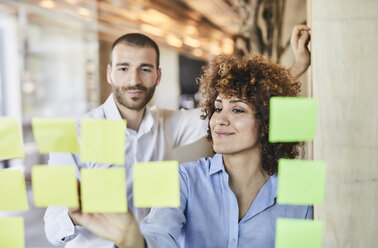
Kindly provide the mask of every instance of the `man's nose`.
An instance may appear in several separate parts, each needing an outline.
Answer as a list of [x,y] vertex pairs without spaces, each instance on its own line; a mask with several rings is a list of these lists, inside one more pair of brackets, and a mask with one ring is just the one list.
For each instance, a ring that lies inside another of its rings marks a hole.
[[134,86],[140,84],[140,80],[138,70],[132,70],[129,75],[129,85]]

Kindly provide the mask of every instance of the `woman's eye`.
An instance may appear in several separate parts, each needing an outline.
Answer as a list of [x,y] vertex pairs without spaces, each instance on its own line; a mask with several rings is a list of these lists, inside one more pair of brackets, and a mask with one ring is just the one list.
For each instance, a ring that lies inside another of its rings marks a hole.
[[245,111],[241,109],[232,109],[232,112],[237,113],[244,113]]
[[223,110],[220,108],[216,108],[215,107],[214,112],[221,112]]

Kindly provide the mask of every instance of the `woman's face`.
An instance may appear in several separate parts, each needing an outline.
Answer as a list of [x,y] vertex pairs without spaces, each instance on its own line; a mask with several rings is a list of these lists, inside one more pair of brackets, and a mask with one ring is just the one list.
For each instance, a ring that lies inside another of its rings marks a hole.
[[246,151],[248,150],[259,149],[258,142],[258,125],[255,120],[254,113],[250,105],[238,98],[234,97],[227,97],[219,94],[215,101],[215,111],[210,120],[210,125],[213,142],[213,148],[216,153],[229,154],[233,154]]

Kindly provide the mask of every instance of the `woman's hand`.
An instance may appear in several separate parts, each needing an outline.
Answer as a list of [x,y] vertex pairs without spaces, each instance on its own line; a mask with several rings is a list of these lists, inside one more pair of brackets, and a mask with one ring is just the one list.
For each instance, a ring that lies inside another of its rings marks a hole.
[[301,75],[306,71],[309,66],[311,62],[311,54],[308,48],[308,44],[310,40],[310,28],[305,25],[296,25],[293,30],[290,42],[295,58],[295,64],[291,67],[292,75],[295,80],[298,80]]
[[86,228],[95,234],[103,238],[111,241],[115,243],[119,248],[134,247],[144,247],[144,239],[141,233],[140,234],[139,226],[132,213],[129,211],[125,213],[94,213],[96,214],[88,213],[84,213],[78,208],[73,209],[69,209],[69,214],[73,222],[78,225],[82,226]]

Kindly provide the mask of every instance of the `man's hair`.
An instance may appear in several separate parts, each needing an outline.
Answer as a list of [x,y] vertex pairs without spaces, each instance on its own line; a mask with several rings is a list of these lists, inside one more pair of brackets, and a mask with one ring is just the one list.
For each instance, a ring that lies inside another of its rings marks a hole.
[[[202,118],[207,118],[210,120],[215,110],[214,104],[216,97],[220,94],[230,97],[236,97],[248,102],[254,111],[254,116],[259,126],[258,134],[262,157],[262,168],[271,175],[277,172],[278,160],[281,158],[296,158],[299,154],[299,149],[302,143],[270,143],[268,138],[269,136],[269,120],[270,98],[275,96],[288,97],[296,97],[300,91],[300,82],[294,82],[289,70],[275,63],[271,60],[261,55],[250,58],[246,57],[240,58],[233,56],[221,56],[213,61],[211,64],[204,68],[204,72],[198,80],[201,85],[200,91],[203,97],[202,107],[203,113]],[[211,133],[208,129],[208,138],[211,139]]]
[[160,54],[158,46],[152,39],[145,35],[140,33],[131,33],[123,35],[116,40],[113,42],[112,47],[110,55],[110,65],[112,65],[112,53],[115,46],[122,43],[131,46],[135,46],[141,48],[146,47],[150,47],[154,49],[156,54],[156,65],[158,69],[159,67],[159,62]]

